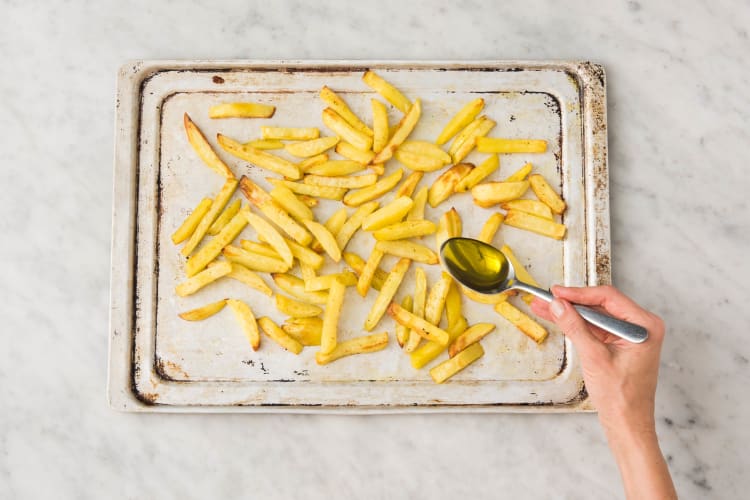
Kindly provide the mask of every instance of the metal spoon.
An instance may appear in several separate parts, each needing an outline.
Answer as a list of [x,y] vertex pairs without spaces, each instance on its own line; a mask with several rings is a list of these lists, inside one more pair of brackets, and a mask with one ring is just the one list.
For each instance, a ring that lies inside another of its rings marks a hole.
[[[518,280],[512,264],[501,251],[484,242],[467,238],[449,238],[440,246],[440,254],[443,265],[449,274],[464,286],[482,294],[496,294],[511,289],[515,289],[532,294],[550,303],[554,297],[550,292]],[[574,307],[585,320],[617,336],[634,343],[641,343],[648,338],[648,331],[641,326],[621,320],[584,306],[574,304]]]

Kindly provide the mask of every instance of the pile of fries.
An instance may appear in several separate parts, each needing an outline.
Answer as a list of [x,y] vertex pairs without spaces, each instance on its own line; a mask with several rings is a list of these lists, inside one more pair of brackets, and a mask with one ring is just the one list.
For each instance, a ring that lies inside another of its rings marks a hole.
[[[487,137],[497,123],[483,114],[484,100],[479,98],[465,104],[445,126],[435,142],[408,140],[423,114],[420,98],[412,101],[373,71],[367,71],[361,80],[404,115],[395,128],[389,124],[387,104],[372,98],[372,128],[351,111],[346,102],[329,87],[321,88],[322,122],[331,134],[322,136],[319,127],[292,128],[268,125],[261,128],[262,136],[244,143],[218,133],[217,142],[227,154],[268,171],[269,192],[244,175],[239,180],[186,113],[183,120],[188,141],[205,164],[226,180],[216,195],[202,199],[172,236],[174,244],[182,244],[187,279],[175,288],[178,296],[187,296],[224,277],[237,280],[267,296],[288,319],[280,326],[268,317],[257,318],[251,307],[243,301],[229,298],[180,314],[187,321],[201,321],[229,306],[254,351],[261,347],[261,333],[296,355],[308,346],[317,346],[316,361],[323,366],[345,356],[383,350],[390,340],[385,331],[346,340],[339,338],[339,324],[347,287],[354,287],[363,299],[373,290],[376,297],[362,326],[367,333],[375,330],[387,314],[395,320],[395,338],[416,369],[424,368],[446,350],[449,357],[429,370],[434,381],[442,383],[484,355],[480,341],[495,330],[494,323],[469,323],[462,313],[462,297],[486,304],[539,344],[548,336],[545,328],[510,303],[513,292],[487,297],[462,288],[445,273],[429,287],[423,266],[439,265],[437,251],[445,239],[462,235],[462,219],[453,207],[435,221],[424,219],[427,202],[434,209],[455,196],[469,196],[482,208],[501,207],[505,212],[492,212],[477,238],[490,244],[503,224],[561,240],[567,228],[554,219],[566,211],[564,201],[530,163],[500,182],[482,182],[499,168],[499,154],[546,152],[546,141]],[[211,107],[208,117],[269,119],[275,114],[275,106],[246,102],[231,102]],[[372,235],[372,250],[365,259],[346,248],[358,230]],[[327,220],[317,220],[314,209],[322,199],[342,203]],[[520,279],[537,284],[507,245],[501,249],[512,262]],[[398,303],[393,300],[410,270],[414,273],[415,289]],[[478,166],[462,161],[474,150],[489,155]],[[425,172],[443,171],[431,186],[418,186]],[[328,260],[342,265],[338,273],[318,274]],[[388,272],[379,266],[386,254],[400,259]],[[238,239],[246,225],[252,227],[258,240]],[[238,188],[245,200],[230,201]],[[265,282],[268,277],[282,293],[277,293]],[[530,188],[536,199],[522,198]]]

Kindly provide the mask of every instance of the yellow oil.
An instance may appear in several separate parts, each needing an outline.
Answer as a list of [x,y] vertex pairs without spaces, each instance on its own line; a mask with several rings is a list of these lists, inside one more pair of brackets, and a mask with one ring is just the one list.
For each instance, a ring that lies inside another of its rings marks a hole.
[[479,241],[467,238],[453,238],[446,241],[442,247],[442,255],[445,265],[453,276],[464,285],[481,293],[496,293],[507,277],[509,265],[505,257],[498,249]]

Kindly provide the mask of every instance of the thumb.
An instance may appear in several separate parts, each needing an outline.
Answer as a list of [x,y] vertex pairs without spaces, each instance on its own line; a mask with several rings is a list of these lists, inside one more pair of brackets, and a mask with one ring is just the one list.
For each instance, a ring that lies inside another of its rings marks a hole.
[[555,323],[559,326],[565,335],[571,340],[582,356],[593,358],[599,357],[605,355],[607,350],[605,345],[592,335],[586,322],[567,300],[559,298],[554,298],[550,304],[549,310]]

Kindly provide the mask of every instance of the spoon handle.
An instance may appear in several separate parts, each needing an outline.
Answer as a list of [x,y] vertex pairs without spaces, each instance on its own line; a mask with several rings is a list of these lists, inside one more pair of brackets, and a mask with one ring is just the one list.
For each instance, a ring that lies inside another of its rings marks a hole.
[[[648,338],[648,333],[646,329],[638,325],[618,319],[585,306],[573,304],[573,306],[584,319],[590,323],[628,341],[635,343],[640,343],[644,341]],[[516,280],[513,285],[513,288],[529,293],[550,303],[555,297],[548,291]]]

